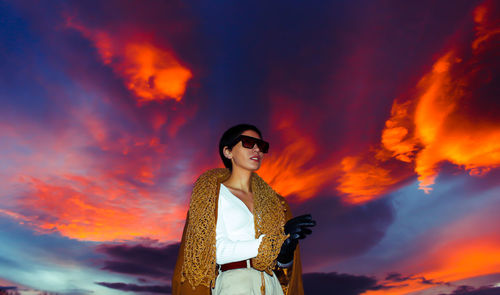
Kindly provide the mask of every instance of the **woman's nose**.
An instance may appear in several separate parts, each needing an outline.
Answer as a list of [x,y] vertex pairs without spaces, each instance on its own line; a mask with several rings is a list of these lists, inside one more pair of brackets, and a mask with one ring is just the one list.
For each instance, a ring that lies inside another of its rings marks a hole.
[[253,152],[254,151],[258,150],[256,151],[260,152],[260,149],[256,143],[255,143],[253,147],[252,148]]

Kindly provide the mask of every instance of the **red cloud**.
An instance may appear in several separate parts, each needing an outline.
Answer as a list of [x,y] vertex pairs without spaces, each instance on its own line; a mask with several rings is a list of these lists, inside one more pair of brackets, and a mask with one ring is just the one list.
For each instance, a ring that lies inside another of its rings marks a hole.
[[285,104],[281,98],[275,98],[272,110],[272,125],[274,129],[275,135],[281,137],[282,146],[271,147],[270,153],[266,155],[262,166],[258,173],[271,184],[274,189],[283,196],[295,195],[299,201],[303,201],[313,197],[318,191],[328,185],[338,170],[338,165],[333,165],[334,158],[330,159],[319,165],[309,165],[316,155],[319,149],[313,137],[307,134],[303,127],[298,123],[298,116],[301,107],[296,104]]
[[27,224],[42,232],[58,232],[63,235],[74,239],[95,241],[130,240],[136,238],[148,238],[162,241],[176,238],[179,233],[177,227],[172,225],[172,220],[183,220],[185,214],[183,206],[172,204],[159,205],[165,198],[159,198],[160,194],[153,194],[144,190],[139,190],[130,184],[109,180],[100,180],[92,178],[74,175],[67,175],[59,179],[53,179],[49,182],[34,178],[29,179],[25,182],[30,185],[31,189],[26,196],[18,200],[18,207],[23,214],[10,211],[1,213],[7,214],[23,223]]
[[[429,192],[439,171],[440,162],[449,162],[469,171],[471,175],[478,176],[500,166],[500,125],[497,117],[489,115],[496,106],[493,98],[483,96],[482,88],[488,87],[493,83],[491,75],[493,65],[484,62],[492,51],[499,49],[494,45],[500,29],[489,11],[493,2],[486,2],[476,8],[473,19],[477,22],[476,37],[471,43],[472,52],[468,49],[464,49],[458,44],[441,56],[432,66],[432,70],[421,78],[409,99],[396,99],[393,104],[390,117],[386,122],[381,138],[381,143],[362,155],[345,157],[342,161],[343,165],[343,174],[340,178],[340,183],[337,189],[348,196],[352,200],[369,200],[381,195],[400,181],[409,177],[411,168],[418,176],[420,186],[425,192]],[[390,160],[399,160],[404,171],[394,176],[388,168]],[[360,158],[372,160],[363,162]]]
[[123,79],[126,87],[134,93],[140,103],[155,100],[159,100],[172,99],[180,102],[186,90],[186,84],[192,77],[192,72],[186,66],[182,65],[175,53],[172,49],[161,47],[155,44],[143,35],[134,35],[128,32],[125,37],[116,32],[108,32],[104,30],[100,30],[88,28],[83,25],[78,23],[70,17],[66,17],[66,23],[67,27],[77,30],[87,38],[92,41],[98,52],[103,63],[113,68],[114,72]]
[[[3,188],[6,194],[20,197],[10,198],[0,212],[40,232],[57,232],[65,236],[76,239],[98,241],[126,240],[137,239],[144,237],[161,241],[176,240],[182,231],[178,224],[184,222],[187,195],[179,195],[185,185],[185,175],[174,175],[175,181],[163,176],[169,173],[171,159],[166,153],[166,144],[155,134],[148,135],[139,133],[133,130],[124,130],[117,124],[81,109],[77,111],[71,110],[73,122],[59,129],[51,129],[39,124],[32,124],[28,121],[23,121],[13,128],[5,125],[0,125],[6,144],[3,151],[8,160],[4,163],[9,172],[9,177]],[[169,188],[176,191],[177,195],[166,193],[156,181],[161,178],[166,183],[170,184]]]
[[[411,273],[415,277],[425,277],[428,281],[441,282],[453,282],[490,274],[497,273],[500,266],[500,243],[499,226],[492,220],[496,219],[496,211],[492,209],[480,214],[472,213],[467,216],[462,216],[458,220],[443,227],[435,229],[424,236],[417,237],[416,243],[424,242],[419,246],[419,252],[399,260],[389,267],[399,269],[406,273]],[[390,282],[383,285],[394,287],[391,289],[367,292],[366,295],[388,295],[406,294],[434,287],[419,281],[411,281],[407,280],[403,282]],[[484,224],[493,224],[489,227],[484,227]]]

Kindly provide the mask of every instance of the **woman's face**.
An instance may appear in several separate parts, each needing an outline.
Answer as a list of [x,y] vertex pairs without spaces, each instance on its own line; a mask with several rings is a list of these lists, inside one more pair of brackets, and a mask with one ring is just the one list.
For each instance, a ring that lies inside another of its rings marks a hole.
[[[233,171],[236,167],[236,166],[250,171],[255,171],[259,169],[263,159],[264,154],[259,148],[256,143],[251,149],[243,147],[241,140],[230,150],[226,146],[224,149],[224,153],[227,158],[231,159],[233,167]],[[241,134],[261,139],[257,132],[253,130],[246,130]]]

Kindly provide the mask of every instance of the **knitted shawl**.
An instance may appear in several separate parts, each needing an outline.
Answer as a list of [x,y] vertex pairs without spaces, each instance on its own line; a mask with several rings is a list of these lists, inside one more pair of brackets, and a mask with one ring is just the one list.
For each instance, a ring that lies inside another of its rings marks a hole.
[[[218,271],[216,265],[216,231],[217,203],[220,183],[228,179],[231,173],[228,168],[215,168],[205,172],[195,182],[191,198],[183,240],[184,244],[182,268],[180,282],[187,280],[193,289],[200,285],[213,288]],[[285,202],[280,200],[279,195],[260,177],[253,171],[250,179],[254,200],[254,221],[256,237],[265,234],[259,247],[258,256],[252,259],[252,264],[254,268],[272,275],[272,272],[283,241],[289,236],[284,234],[285,214],[286,209]]]

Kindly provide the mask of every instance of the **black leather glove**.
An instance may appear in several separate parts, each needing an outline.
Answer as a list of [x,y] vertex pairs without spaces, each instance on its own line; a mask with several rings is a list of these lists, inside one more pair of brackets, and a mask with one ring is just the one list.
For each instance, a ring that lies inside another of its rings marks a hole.
[[306,214],[304,215],[298,216],[291,219],[285,224],[284,229],[285,234],[290,234],[290,236],[284,241],[279,254],[276,260],[281,264],[287,264],[293,260],[294,252],[297,245],[299,239],[304,239],[308,235],[312,233],[312,230],[308,227],[312,227],[316,225],[316,222],[312,218],[311,214]]

